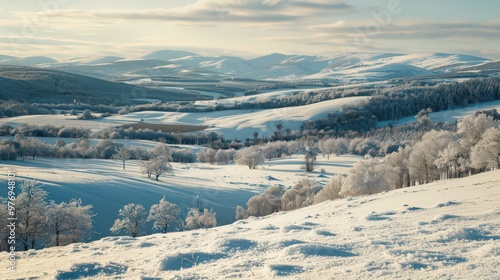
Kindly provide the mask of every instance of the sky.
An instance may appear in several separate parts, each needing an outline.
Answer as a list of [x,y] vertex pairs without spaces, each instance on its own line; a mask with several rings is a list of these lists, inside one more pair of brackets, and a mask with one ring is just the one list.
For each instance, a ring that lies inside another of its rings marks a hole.
[[0,55],[24,56],[47,56],[59,60],[81,57],[99,57],[112,55],[131,58],[166,49],[191,51],[204,55],[230,55],[249,58],[276,52],[287,54],[303,54],[332,56],[349,52],[394,53],[421,53],[436,52],[470,54],[493,59],[500,59],[500,0],[469,1],[465,0],[143,0],[139,1],[119,0],[0,0]]

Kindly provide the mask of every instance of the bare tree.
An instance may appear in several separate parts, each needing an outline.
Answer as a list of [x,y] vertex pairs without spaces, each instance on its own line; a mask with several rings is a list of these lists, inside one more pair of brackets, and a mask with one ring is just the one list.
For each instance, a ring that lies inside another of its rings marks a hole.
[[122,161],[123,166],[123,170],[125,170],[125,165],[126,161],[130,159],[131,157],[130,151],[125,147],[120,147],[117,151],[112,157],[114,159]]

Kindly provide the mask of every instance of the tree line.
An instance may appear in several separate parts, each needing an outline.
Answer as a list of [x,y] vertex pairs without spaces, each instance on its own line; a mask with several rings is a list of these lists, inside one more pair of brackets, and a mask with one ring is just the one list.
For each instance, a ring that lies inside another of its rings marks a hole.
[[[241,206],[236,207],[236,219],[243,219],[249,216],[262,216],[271,214],[275,212],[292,210],[328,200],[333,200],[353,196],[368,195],[390,190],[424,184],[439,180],[464,177],[486,171],[500,168],[500,120],[489,114],[479,112],[465,118],[457,123],[457,131],[443,130],[431,130],[419,136],[405,146],[401,146],[395,151],[388,153],[383,157],[373,157],[368,153],[366,158],[355,164],[347,174],[338,174],[332,177],[330,181],[326,186],[322,186],[314,180],[303,179],[288,190],[278,184],[269,188],[263,193],[249,199],[246,209]],[[325,157],[331,154],[340,154],[349,150],[346,139],[328,139],[321,141],[318,145]],[[430,122],[429,118],[424,115],[420,117],[420,122]]]

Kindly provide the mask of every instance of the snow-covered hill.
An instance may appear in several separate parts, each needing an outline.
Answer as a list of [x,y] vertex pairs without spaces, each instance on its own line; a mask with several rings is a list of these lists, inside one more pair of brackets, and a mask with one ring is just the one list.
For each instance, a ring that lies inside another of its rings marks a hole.
[[226,139],[244,139],[252,136],[254,132],[259,132],[259,135],[269,137],[274,133],[277,124],[282,123],[284,127],[293,130],[299,130],[301,125],[308,120],[315,120],[326,117],[330,113],[342,110],[345,106],[359,106],[367,102],[368,97],[348,97],[346,98],[336,99],[303,106],[281,108],[277,109],[255,110],[232,110],[201,113],[156,112],[148,111],[144,112],[140,112],[106,118],[102,123],[132,123],[137,122],[141,119],[148,123],[178,124],[191,125],[205,125],[210,127],[206,131],[222,132]]
[[109,237],[87,244],[80,243],[62,247],[19,253],[16,273],[5,272],[7,258],[0,258],[1,276],[9,278],[71,279],[93,278],[98,279],[284,279],[500,279],[500,170],[461,179],[451,180],[374,195],[332,201],[290,212],[282,212],[266,217],[239,221],[231,225],[205,230],[151,235],[137,238],[125,237]]
[[[137,58],[119,59],[119,57],[89,58],[80,58],[59,62],[46,58],[18,58],[7,56],[0,56],[0,64],[16,64],[51,67],[66,71],[119,78],[135,76],[151,77],[157,75],[182,76],[186,73],[198,73],[208,78],[217,79],[223,77],[231,77],[257,79],[291,80],[296,79],[322,79],[360,81],[377,81],[405,77],[428,76],[457,73],[463,69],[480,66],[493,61],[484,58],[467,55],[439,53],[405,54],[383,53],[351,53],[333,57],[319,56],[291,55],[275,53],[252,59],[247,60],[233,56],[224,56],[212,57],[184,51],[162,50]],[[152,70],[168,68],[169,72]],[[477,71],[468,73],[477,75]]]
[[[6,124],[16,127],[23,124],[45,125],[49,123],[56,123],[61,126],[74,127],[85,127],[95,131],[114,126],[120,126],[126,124],[136,123],[142,120],[147,123],[159,124],[202,125],[210,127],[205,131],[221,132],[227,140],[235,138],[243,140],[247,137],[253,137],[253,132],[258,132],[260,136],[271,136],[276,129],[276,125],[280,123],[292,130],[299,130],[301,125],[308,120],[315,120],[326,117],[330,113],[339,111],[348,106],[359,106],[367,102],[368,97],[349,97],[336,99],[303,106],[290,107],[274,109],[250,110],[232,110],[197,113],[162,112],[146,111],[108,117],[103,119],[87,120],[79,120],[76,116],[56,115],[33,115],[0,119],[0,125]],[[275,95],[266,95],[267,99]],[[261,98],[258,96],[250,98]],[[234,102],[231,98],[229,102]]]
[[[328,176],[340,173],[345,174],[362,157],[349,155],[329,159],[319,157],[317,172],[307,175],[301,167],[303,163],[303,156],[296,155],[290,158],[267,161],[260,169],[250,170],[246,167],[233,164],[225,165],[213,165],[201,163],[186,164],[172,163],[173,175],[162,176],[159,181],[149,179],[141,171],[139,161],[126,161],[126,169],[122,170],[122,163],[114,160],[72,159],[50,159],[20,160],[0,164],[0,178],[5,179],[8,170],[15,169],[19,181],[26,179],[36,179],[42,183],[50,198],[58,203],[76,198],[81,198],[84,204],[93,204],[93,211],[98,214],[94,218],[94,227],[98,234],[93,236],[93,239],[111,235],[110,229],[121,207],[129,203],[141,204],[148,209],[165,195],[170,202],[180,206],[184,218],[189,208],[195,205],[197,198],[201,203],[202,207],[213,208],[217,215],[217,223],[224,225],[234,222],[236,205],[245,205],[249,198],[276,184],[289,187],[307,176],[324,184],[328,183]],[[148,141],[126,140],[116,140],[128,146],[140,146],[144,148],[153,148],[155,143]],[[46,143],[55,143],[55,138],[37,138]],[[199,151],[202,147],[192,146],[181,146],[181,148]],[[150,225],[145,233],[152,233]],[[322,168],[327,172],[322,174],[318,171]],[[99,140],[91,140],[92,144],[96,144]],[[60,139],[71,143],[67,139]]]

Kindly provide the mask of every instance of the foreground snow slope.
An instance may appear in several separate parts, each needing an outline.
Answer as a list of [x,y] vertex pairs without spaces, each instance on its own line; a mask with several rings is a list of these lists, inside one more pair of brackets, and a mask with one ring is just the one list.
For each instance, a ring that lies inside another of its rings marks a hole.
[[[46,159],[6,161],[0,162],[0,180],[6,181],[7,170],[16,170],[17,180],[34,179],[44,184],[44,189],[49,192],[49,199],[54,200],[58,203],[76,198],[82,199],[83,204],[93,204],[93,211],[98,214],[94,217],[94,228],[99,234],[93,235],[93,240],[111,235],[110,228],[113,224],[120,208],[129,203],[141,204],[148,210],[164,196],[171,202],[180,206],[184,218],[188,210],[199,202],[205,208],[213,208],[217,215],[218,225],[225,225],[234,222],[236,205],[245,205],[249,198],[264,191],[275,183],[288,188],[303,178],[315,179],[324,185],[328,183],[330,176],[339,173],[346,173],[362,157],[349,155],[326,158],[318,157],[318,165],[316,171],[308,175],[301,167],[304,163],[303,156],[296,155],[290,158],[276,159],[267,162],[258,169],[250,170],[246,167],[233,164],[223,165],[213,165],[201,163],[188,164],[172,163],[174,175],[161,176],[159,181],[148,179],[146,175],[141,173],[139,162],[131,160],[126,163],[126,170],[122,170],[122,163],[114,160],[80,159]],[[148,223],[146,233],[151,233],[151,223]],[[323,168],[327,171],[323,175],[318,171]],[[0,196],[7,196],[5,191]]]
[[[11,278],[76,279],[84,277],[110,279],[232,279],[236,278],[259,279],[500,279],[500,170],[465,178],[451,180],[374,195],[328,202],[295,211],[278,213],[267,217],[249,219],[215,229],[153,235],[136,238],[124,237],[109,237],[87,244],[76,244],[64,247],[21,253],[18,262],[18,271],[11,274],[2,271],[1,275]],[[5,269],[7,258],[0,258],[0,268]]]

